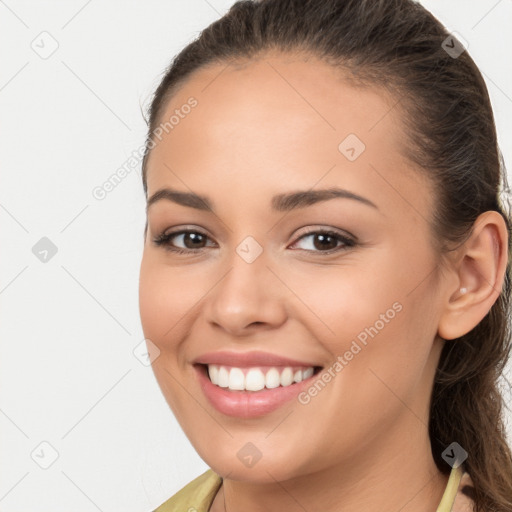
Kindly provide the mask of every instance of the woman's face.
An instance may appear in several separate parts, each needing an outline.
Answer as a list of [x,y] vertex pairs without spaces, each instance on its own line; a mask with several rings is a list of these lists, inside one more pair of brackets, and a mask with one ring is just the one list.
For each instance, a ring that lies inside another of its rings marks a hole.
[[[140,273],[140,314],[145,337],[158,348],[152,367],[163,393],[192,445],[211,468],[225,477],[263,482],[280,481],[349,463],[350,468],[392,458],[395,449],[428,440],[428,412],[431,387],[442,344],[436,335],[441,306],[436,298],[443,292],[428,224],[434,206],[429,183],[403,158],[400,148],[405,139],[395,98],[376,88],[354,88],[324,63],[268,54],[265,59],[239,67],[218,64],[195,73],[169,102],[160,120],[167,123],[149,157],[147,182],[149,198],[168,188],[177,194],[161,193],[148,207],[148,227]],[[159,236],[172,232],[165,245],[154,242]]]

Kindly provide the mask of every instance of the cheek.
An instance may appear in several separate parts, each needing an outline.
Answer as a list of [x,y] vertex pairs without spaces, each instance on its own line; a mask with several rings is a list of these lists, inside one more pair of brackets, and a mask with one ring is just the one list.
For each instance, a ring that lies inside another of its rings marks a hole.
[[294,269],[286,271],[286,281],[291,283],[291,288],[301,303],[290,297],[291,303],[296,301],[303,321],[309,317],[314,324],[310,323],[316,334],[327,343],[331,344],[334,351],[339,343],[341,349],[345,340],[349,340],[370,325],[379,320],[379,315],[386,313],[402,294],[397,292],[396,271],[393,275],[384,252],[375,250],[370,265],[357,256],[350,256],[342,260],[339,264],[319,267],[302,268],[298,266]]
[[352,436],[357,437],[357,425],[364,425],[365,434],[370,440],[374,428],[391,427],[398,415],[409,409],[419,417],[423,414],[424,400],[433,376],[431,372],[432,342],[435,332],[435,320],[428,308],[429,297],[423,294],[419,297],[395,290],[386,300],[373,304],[375,308],[365,317],[363,309],[358,312],[358,318],[352,321],[347,317],[350,326],[331,351],[343,357],[343,368],[336,375],[332,393],[325,396],[324,409],[339,407],[338,415],[342,418],[349,412],[351,419],[348,427]]
[[428,354],[427,344],[418,339],[408,339],[403,335],[408,331],[411,320],[406,304],[401,308],[396,308],[386,315],[388,322],[379,319],[367,323],[363,328],[353,326],[354,336],[344,333],[330,348],[336,359],[327,371],[331,376],[324,385],[314,385],[306,391],[310,396],[303,396],[303,411],[307,416],[323,418],[326,424],[335,426],[326,431],[318,428],[318,434],[324,436],[326,452],[333,450],[335,459],[342,452],[348,457],[352,452],[360,449],[362,444],[370,443],[379,433],[392,428],[398,418],[409,406],[420,416],[421,409],[414,405],[421,381],[424,377],[423,370]]
[[187,326],[186,318],[192,306],[198,299],[197,287],[185,286],[184,274],[176,267],[172,268],[161,263],[152,254],[145,254],[141,263],[139,281],[139,311],[144,337],[156,345],[160,351],[159,355],[152,363],[152,370],[167,402],[181,424],[182,419],[179,411],[186,410],[186,396],[177,379],[180,369],[180,364],[177,355],[180,340]]
[[143,259],[140,272],[139,285],[139,308],[142,326],[145,337],[153,340],[160,337],[165,331],[165,327],[169,328],[169,322],[173,320],[167,316],[168,304],[167,298],[165,295],[165,287],[161,278],[160,273],[156,271],[155,266],[148,263]]
[[139,282],[139,306],[141,321],[144,333],[147,338],[154,339],[160,345],[166,346],[171,344],[182,324],[186,323],[187,315],[191,313],[193,306],[199,302],[206,292],[206,284],[200,280],[194,278],[190,273],[178,267],[170,267],[156,261],[149,256],[142,259]]
[[[423,276],[432,268],[425,253],[404,257],[405,252],[382,249],[374,252],[371,263],[365,264],[350,262],[347,257],[346,264],[319,269],[314,273],[304,273],[301,278],[295,276],[295,292],[307,307],[299,303],[303,319],[309,317],[308,324],[317,341],[321,343],[335,359],[339,356],[344,358],[342,371],[334,372],[341,377],[336,379],[341,393],[351,389],[352,399],[362,402],[375,399],[374,405],[368,404],[369,411],[392,394],[378,378],[379,376],[393,389],[405,396],[413,389],[420,378],[429,354],[435,333],[435,312],[432,308],[433,297],[428,283],[415,289]],[[348,398],[342,394],[336,398],[341,403]]]

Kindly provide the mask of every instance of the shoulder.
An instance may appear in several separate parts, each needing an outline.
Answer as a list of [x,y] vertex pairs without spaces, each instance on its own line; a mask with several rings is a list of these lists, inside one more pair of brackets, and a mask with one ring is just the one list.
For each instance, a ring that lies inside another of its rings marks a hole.
[[454,502],[452,507],[451,512],[473,512],[474,508],[474,485],[469,473],[463,470],[462,476],[459,484]]
[[207,512],[210,507],[213,500],[222,483],[222,478],[210,469],[205,472],[189,483],[168,500],[157,508],[154,512],[191,512]]

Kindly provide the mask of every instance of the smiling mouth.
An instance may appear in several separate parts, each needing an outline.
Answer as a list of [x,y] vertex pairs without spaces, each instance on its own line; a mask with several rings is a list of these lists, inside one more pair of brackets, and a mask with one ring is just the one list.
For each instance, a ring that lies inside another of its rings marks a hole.
[[298,367],[292,366],[267,366],[239,367],[215,364],[199,364],[200,369],[209,379],[212,384],[220,388],[231,391],[241,391],[256,392],[265,389],[273,389],[281,387],[289,387],[308,379],[320,372],[323,367],[317,366],[302,366]]

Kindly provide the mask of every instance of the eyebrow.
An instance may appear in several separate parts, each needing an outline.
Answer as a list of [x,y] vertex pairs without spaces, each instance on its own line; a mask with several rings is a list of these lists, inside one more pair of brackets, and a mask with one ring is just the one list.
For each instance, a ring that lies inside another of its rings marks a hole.
[[[271,203],[272,209],[278,212],[285,212],[306,207],[324,201],[337,198],[351,199],[372,207],[378,210],[377,205],[368,199],[347,190],[335,187],[326,189],[301,191],[294,192],[276,195],[272,198]],[[215,212],[212,201],[206,196],[197,194],[192,192],[183,192],[169,188],[163,188],[154,193],[147,201],[146,212],[151,205],[161,200],[167,200],[183,206],[194,208],[199,210]]]

